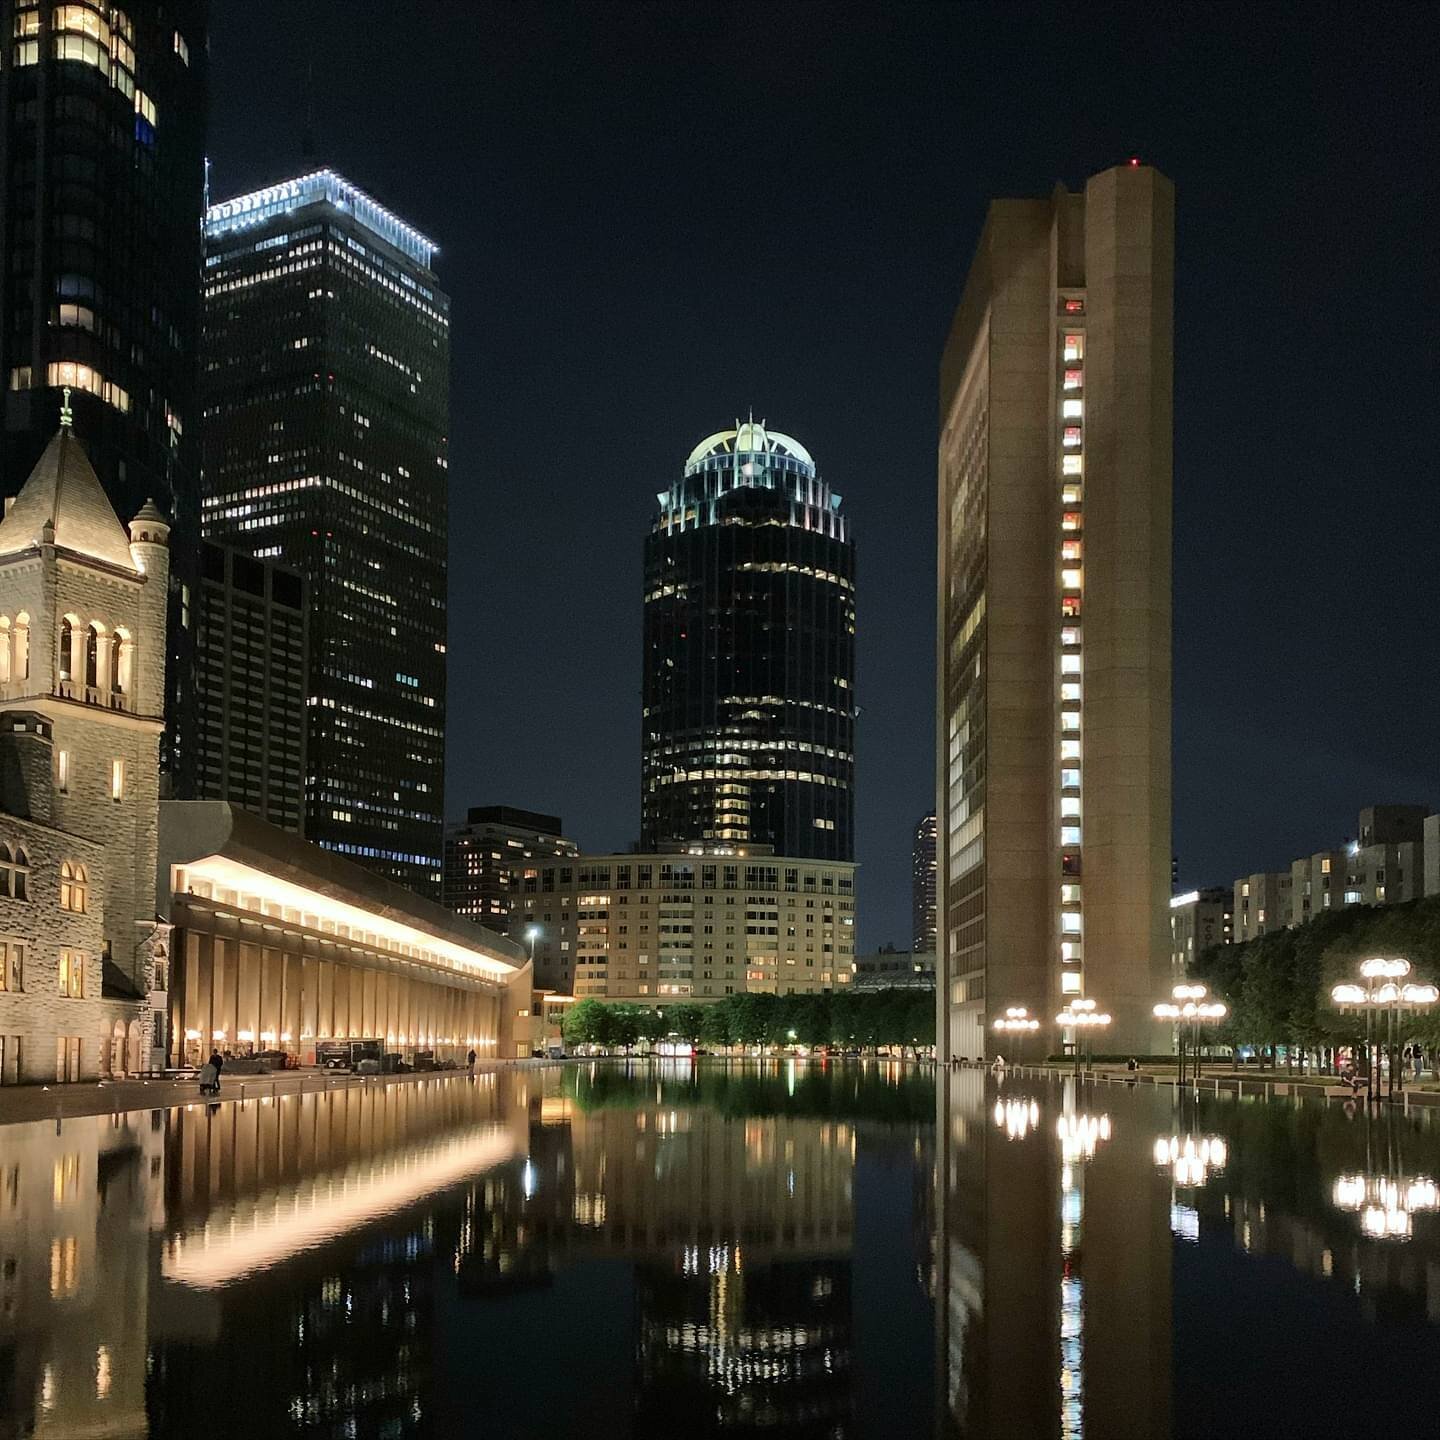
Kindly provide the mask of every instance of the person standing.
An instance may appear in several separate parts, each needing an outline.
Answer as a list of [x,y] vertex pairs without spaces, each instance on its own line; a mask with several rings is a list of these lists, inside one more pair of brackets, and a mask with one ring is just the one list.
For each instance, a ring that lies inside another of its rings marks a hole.
[[475,1050],[472,1048],[468,1051],[467,1060],[467,1072],[470,1076],[474,1076],[477,1057]]

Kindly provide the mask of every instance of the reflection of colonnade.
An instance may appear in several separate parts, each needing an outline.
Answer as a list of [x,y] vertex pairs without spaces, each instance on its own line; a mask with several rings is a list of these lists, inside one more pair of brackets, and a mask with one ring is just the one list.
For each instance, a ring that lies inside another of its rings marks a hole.
[[1090,1148],[1082,1139],[1105,1099],[1082,1087],[1068,1105],[1054,1086],[1031,1092],[1007,1086],[998,1105],[982,1071],[966,1070],[937,1075],[937,1180],[936,1327],[939,1434],[976,1440],[1013,1436],[1161,1437],[1170,1435],[1171,1307],[1168,1190],[1150,1162],[1154,1135],[1110,1124],[1106,1142]]

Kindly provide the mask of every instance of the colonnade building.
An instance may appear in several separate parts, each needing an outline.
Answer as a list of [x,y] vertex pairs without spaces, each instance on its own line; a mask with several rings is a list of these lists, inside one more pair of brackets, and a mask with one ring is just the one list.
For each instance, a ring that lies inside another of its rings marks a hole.
[[533,928],[535,984],[540,988],[587,998],[655,1003],[656,999],[708,1001],[742,993],[805,994],[849,987],[854,970],[855,864],[777,857],[768,846],[711,846],[695,844],[658,852],[540,859],[524,864],[511,915],[511,935],[527,937]]
[[937,780],[940,955],[938,1034],[943,1055],[982,1055],[992,1019],[1017,1005],[1050,1022],[1068,1000],[1086,998],[1113,1016],[1110,1043],[1140,1053],[1153,1047],[1152,1003],[1168,984],[1171,829],[1171,545],[1174,195],[1170,181],[1139,161],[1092,176],[1081,193],[992,202],[940,367]]

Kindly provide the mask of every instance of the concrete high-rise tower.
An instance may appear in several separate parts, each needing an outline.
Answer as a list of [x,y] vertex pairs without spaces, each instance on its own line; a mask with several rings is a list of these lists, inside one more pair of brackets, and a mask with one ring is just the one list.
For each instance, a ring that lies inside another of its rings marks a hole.
[[1081,193],[992,202],[944,354],[941,377],[938,538],[939,1035],[944,1054],[979,1055],[993,1017],[1018,1004],[1041,1017],[1056,1043],[1067,1037],[1051,1022],[1068,1000],[1084,997],[1113,1017],[1104,1045],[1129,1051],[1152,1047],[1151,1005],[1168,990],[1171,788],[1171,541],[1174,199],[1172,183],[1152,168],[1134,162],[1091,177]]
[[695,446],[676,485],[658,495],[660,507],[645,545],[642,848],[650,851],[670,842],[769,844],[779,856],[827,860],[853,860],[855,669],[854,549],[839,497],[820,477],[812,457],[797,440],[753,422],[738,423]]
[[420,892],[439,897],[442,856],[444,744],[446,705],[449,302],[431,269],[435,245],[335,172],[322,170],[211,206],[206,217],[203,521],[206,537],[301,572],[306,582],[309,614],[304,823],[306,837]]

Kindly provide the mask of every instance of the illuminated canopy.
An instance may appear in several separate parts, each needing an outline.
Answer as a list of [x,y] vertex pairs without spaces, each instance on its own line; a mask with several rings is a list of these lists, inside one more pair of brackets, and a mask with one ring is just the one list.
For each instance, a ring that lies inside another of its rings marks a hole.
[[781,432],[767,430],[762,423],[736,421],[734,428],[715,433],[700,442],[691,453],[686,462],[687,467],[709,456],[737,453],[778,454],[791,456],[812,467],[815,463],[807,449],[792,437]]

